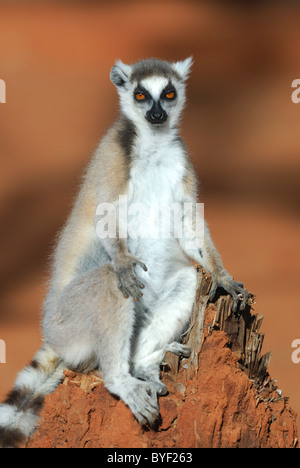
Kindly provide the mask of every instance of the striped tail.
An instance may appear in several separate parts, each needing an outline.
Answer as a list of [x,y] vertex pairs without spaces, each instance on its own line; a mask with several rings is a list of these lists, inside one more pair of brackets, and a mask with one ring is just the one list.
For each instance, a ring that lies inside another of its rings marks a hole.
[[44,401],[46,395],[53,392],[63,378],[63,364],[55,353],[48,345],[44,344],[37,353],[31,363],[19,373],[13,389],[8,395],[6,400],[0,406],[0,448],[19,448],[34,431],[38,424],[38,415]]

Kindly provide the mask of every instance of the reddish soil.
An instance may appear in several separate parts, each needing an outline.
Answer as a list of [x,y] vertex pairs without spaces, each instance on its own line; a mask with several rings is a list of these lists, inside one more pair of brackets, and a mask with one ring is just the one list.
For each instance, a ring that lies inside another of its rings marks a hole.
[[[184,394],[172,393],[172,388],[167,396],[160,398],[160,405],[162,422],[158,431],[144,430],[139,425],[123,402],[110,395],[101,382],[93,385],[94,378],[71,373],[52,395],[47,396],[45,405],[42,411],[40,426],[27,445],[28,448],[94,448],[98,447],[131,448],[167,447],[204,448],[290,448],[297,446],[296,415],[284,400],[267,403],[257,401],[258,395],[247,376],[237,368],[237,358],[227,346],[226,333],[214,331],[210,336],[206,337],[201,353],[199,373],[196,379],[190,381]],[[275,391],[274,399],[279,398]]]

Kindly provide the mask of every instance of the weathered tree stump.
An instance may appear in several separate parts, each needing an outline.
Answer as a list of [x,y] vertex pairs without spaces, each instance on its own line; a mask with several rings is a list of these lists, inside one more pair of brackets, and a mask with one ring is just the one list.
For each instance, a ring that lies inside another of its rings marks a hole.
[[[259,332],[264,317],[251,313],[252,306],[255,302],[255,296],[250,293],[245,311],[232,312],[233,300],[224,290],[224,294],[220,293],[214,304],[215,312],[213,323],[210,330],[206,330],[206,335],[215,330],[220,330],[226,332],[230,348],[239,358],[238,365],[251,380],[259,392],[263,392],[266,402],[266,394],[274,392],[277,388],[275,381],[270,378],[267,370],[271,359],[271,351],[261,357],[261,352],[265,334]],[[196,377],[198,372],[201,355],[201,346],[205,338],[204,329],[204,319],[209,300],[209,293],[211,285],[211,277],[198,266],[198,281],[196,297],[191,317],[190,325],[183,337],[183,342],[191,348],[191,356],[183,361],[177,356],[169,352],[167,353],[163,365],[163,379],[168,386],[172,386],[174,390],[184,393],[188,381]],[[282,399],[280,390],[278,390],[278,400]]]

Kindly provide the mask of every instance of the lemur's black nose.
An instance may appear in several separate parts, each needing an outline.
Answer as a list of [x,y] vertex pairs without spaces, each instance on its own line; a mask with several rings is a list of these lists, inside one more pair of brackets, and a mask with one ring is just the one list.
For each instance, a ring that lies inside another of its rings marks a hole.
[[166,121],[167,119],[167,114],[161,106],[159,102],[154,102],[154,103],[152,107],[146,114],[146,119],[152,124],[160,124]]
[[152,113],[151,116],[152,119],[155,120],[161,120],[165,117],[164,116],[162,112],[155,112],[157,113]]

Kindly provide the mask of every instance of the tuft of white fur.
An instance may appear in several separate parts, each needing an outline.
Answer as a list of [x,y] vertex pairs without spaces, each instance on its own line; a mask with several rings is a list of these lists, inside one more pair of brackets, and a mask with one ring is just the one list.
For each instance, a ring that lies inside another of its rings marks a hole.
[[11,429],[17,429],[23,433],[27,437],[31,434],[36,427],[38,422],[38,416],[33,411],[29,409],[23,412],[19,410],[13,405],[5,404],[0,405],[0,426],[4,428]]
[[39,418],[37,414],[30,410],[28,410],[24,412],[18,412],[18,417],[16,420],[14,425],[10,426],[11,428],[15,428],[22,432],[26,437],[29,437],[37,427]]
[[148,90],[151,95],[155,100],[159,100],[162,91],[167,85],[169,80],[167,78],[153,75],[141,81],[141,85],[147,90]]
[[18,389],[25,388],[33,392],[34,392],[40,387],[43,382],[44,378],[45,380],[45,375],[43,371],[39,370],[37,370],[31,367],[28,367],[24,369],[19,373],[15,383],[15,388]]
[[4,427],[8,427],[10,424],[14,424],[16,417],[18,413],[18,409],[15,406],[7,404],[2,404],[0,407],[0,426]]
[[174,69],[179,75],[184,82],[188,77],[191,70],[191,68],[193,64],[193,57],[191,56],[186,59],[182,61],[178,61],[172,64]]

